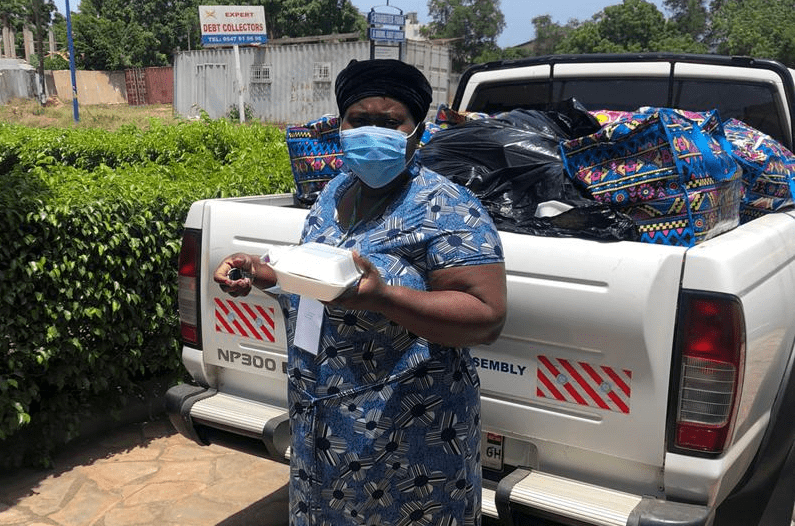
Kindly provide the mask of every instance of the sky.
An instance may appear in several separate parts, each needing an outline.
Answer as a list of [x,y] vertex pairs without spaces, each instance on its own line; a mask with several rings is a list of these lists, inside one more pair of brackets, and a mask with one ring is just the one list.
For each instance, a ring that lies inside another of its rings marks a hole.
[[[504,48],[521,44],[533,39],[535,34],[531,20],[540,15],[550,15],[553,22],[563,25],[571,19],[587,20],[607,6],[621,4],[623,0],[553,0],[548,2],[544,1],[524,0],[500,0],[500,9],[505,18],[506,24],[505,28],[498,38],[497,43],[499,47]],[[372,7],[376,7],[376,11],[394,12],[384,6],[396,7],[403,10],[404,14],[410,12],[417,12],[420,23],[425,23],[429,21],[427,6],[428,0],[352,0],[353,5],[366,14]],[[662,6],[662,0],[652,0],[661,12],[665,13]]]
[[[500,0],[500,9],[505,17],[506,27],[496,41],[501,48],[513,46],[529,41],[534,37],[531,20],[536,17],[547,14],[551,16],[553,22],[563,25],[570,19],[587,20],[605,7],[622,3],[621,0],[561,0],[546,2],[527,0]],[[419,21],[426,24],[429,20],[427,6],[428,0],[352,0],[353,5],[365,14],[375,7],[376,11],[395,12],[385,6],[400,8],[404,13],[417,12]],[[54,0],[59,11],[65,15],[65,0]],[[70,10],[76,13],[79,9],[79,0],[70,0]],[[662,0],[652,0],[663,13]],[[205,5],[215,5],[211,0],[207,0]],[[233,1],[217,3],[233,5]]]

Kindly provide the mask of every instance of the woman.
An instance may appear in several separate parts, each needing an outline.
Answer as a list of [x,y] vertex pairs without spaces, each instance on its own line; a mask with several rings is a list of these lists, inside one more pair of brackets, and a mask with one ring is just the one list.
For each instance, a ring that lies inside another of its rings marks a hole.
[[[479,381],[466,347],[495,341],[503,326],[506,306],[505,272],[499,236],[486,212],[471,193],[421,166],[416,152],[433,92],[420,70],[396,60],[353,61],[339,75],[334,89],[341,117],[340,138],[347,170],[330,181],[309,212],[301,242],[315,241],[351,249],[362,276],[356,288],[320,307],[324,315],[321,331],[300,348],[293,344],[299,310],[313,308],[314,300],[288,295],[279,297],[287,317],[289,349],[289,399],[292,430],[290,497],[291,525],[471,525],[480,524],[480,416]],[[235,254],[223,260],[213,277],[231,295],[246,295],[252,285],[264,290],[276,283],[272,269],[253,255]],[[253,276],[234,281],[227,278],[230,268],[240,268]]]

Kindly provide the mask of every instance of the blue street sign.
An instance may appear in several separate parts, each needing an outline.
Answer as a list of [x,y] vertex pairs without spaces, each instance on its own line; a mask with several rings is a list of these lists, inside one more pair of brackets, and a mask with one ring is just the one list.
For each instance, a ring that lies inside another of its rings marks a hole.
[[401,30],[396,30],[376,28],[369,28],[369,36],[370,40],[396,42],[401,42],[405,41],[405,32]]
[[405,16],[401,14],[381,13],[371,11],[368,15],[368,23],[372,25],[374,24],[383,25],[403,26],[405,23]]

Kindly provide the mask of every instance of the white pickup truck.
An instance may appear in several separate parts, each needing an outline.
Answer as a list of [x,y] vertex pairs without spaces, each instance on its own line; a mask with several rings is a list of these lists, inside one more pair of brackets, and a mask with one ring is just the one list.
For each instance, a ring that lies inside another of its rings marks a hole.
[[[508,320],[496,343],[472,349],[482,384],[483,516],[503,524],[668,526],[703,525],[790,525],[795,497],[795,376],[795,212],[786,210],[768,214],[690,248],[625,241],[612,242],[501,232],[508,278]],[[238,300],[223,294],[210,276],[223,257],[233,252],[263,253],[271,246],[297,244],[306,214],[290,194],[196,201],[187,215],[179,272],[179,303],[183,341],[183,363],[196,383],[176,385],[167,394],[167,408],[177,430],[201,443],[252,440],[261,453],[283,461],[289,458],[289,427],[286,410],[286,346],[283,316],[275,299],[259,291]],[[736,57],[646,54],[638,55],[555,56],[477,65],[463,74],[452,109],[490,113],[517,108],[538,109],[573,96],[588,109],[635,110],[643,105],[698,110],[718,109],[722,119],[733,117],[765,132],[792,150],[795,95],[791,71],[775,62]],[[714,354],[708,363],[700,359],[705,348]]]

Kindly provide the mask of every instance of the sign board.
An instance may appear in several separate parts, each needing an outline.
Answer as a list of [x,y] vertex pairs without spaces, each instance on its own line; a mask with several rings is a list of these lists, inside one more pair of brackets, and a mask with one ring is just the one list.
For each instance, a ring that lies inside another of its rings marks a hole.
[[240,6],[222,5],[220,6],[199,6],[199,13],[201,32],[201,41],[203,46],[225,46],[258,44],[267,42],[267,37],[264,12],[264,6]]
[[370,27],[369,30],[369,40],[395,42],[401,42],[405,41],[405,32],[402,30],[375,28]]
[[400,46],[389,46],[375,45],[373,51],[373,56],[370,58],[379,59],[389,59],[400,60]]
[[368,20],[369,26],[368,33],[368,37],[370,41],[371,59],[377,58],[382,59],[393,59],[402,60],[405,52],[405,33],[404,29],[406,20],[406,16],[402,15],[402,10],[395,8],[400,13],[390,13],[376,12],[372,9],[368,15]]
[[400,14],[382,13],[371,11],[368,15],[368,23],[371,25],[382,25],[403,26],[405,23],[405,15]]

